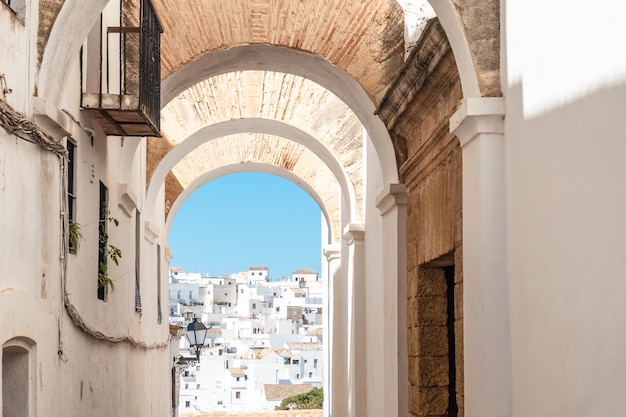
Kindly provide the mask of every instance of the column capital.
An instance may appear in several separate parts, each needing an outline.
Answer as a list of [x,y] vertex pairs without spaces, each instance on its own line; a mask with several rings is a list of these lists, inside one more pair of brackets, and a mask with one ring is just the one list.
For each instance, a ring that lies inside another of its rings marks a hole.
[[323,250],[323,254],[327,261],[330,262],[334,260],[340,259],[341,251],[340,246],[338,243],[334,243],[326,246]]
[[168,264],[170,263],[174,256],[173,251],[169,248],[171,247],[165,247],[164,249],[165,259]]
[[159,230],[152,225],[149,221],[145,221],[145,239],[154,244],[159,236]]
[[358,241],[363,241],[365,232],[364,228],[364,224],[360,223],[349,223],[344,229],[343,237],[346,241],[348,245],[351,245]]
[[505,109],[504,98],[500,97],[488,97],[482,98],[468,97],[461,100],[461,104],[457,111],[450,117],[450,132],[457,136],[460,140],[461,148],[469,143],[480,134],[487,133],[495,133],[500,134],[504,133],[504,123]]
[[407,205],[407,192],[404,184],[391,183],[386,185],[385,189],[379,194],[376,200],[376,206],[379,210],[381,215],[385,214],[394,207],[400,205]]

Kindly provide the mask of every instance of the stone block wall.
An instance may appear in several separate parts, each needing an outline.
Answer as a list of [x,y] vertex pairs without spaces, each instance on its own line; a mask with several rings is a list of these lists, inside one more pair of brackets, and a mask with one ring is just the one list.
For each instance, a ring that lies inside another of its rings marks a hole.
[[463,293],[462,256],[462,178],[461,151],[459,142],[449,131],[449,118],[455,112],[462,97],[460,82],[453,55],[442,28],[434,19],[428,24],[420,41],[408,59],[400,77],[387,94],[378,111],[393,137],[401,178],[407,188],[408,195],[407,216],[407,313],[409,369],[409,409],[411,416],[463,416],[463,318],[462,299]]

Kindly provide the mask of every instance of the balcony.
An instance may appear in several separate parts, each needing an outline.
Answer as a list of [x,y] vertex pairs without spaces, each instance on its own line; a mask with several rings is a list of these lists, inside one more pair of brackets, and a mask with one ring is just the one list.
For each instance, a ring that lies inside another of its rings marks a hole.
[[150,0],[136,0],[141,2],[111,2],[103,12],[99,21],[94,26],[81,50],[82,93],[81,108],[96,119],[107,135],[126,136],[160,136],[160,37],[162,29]]

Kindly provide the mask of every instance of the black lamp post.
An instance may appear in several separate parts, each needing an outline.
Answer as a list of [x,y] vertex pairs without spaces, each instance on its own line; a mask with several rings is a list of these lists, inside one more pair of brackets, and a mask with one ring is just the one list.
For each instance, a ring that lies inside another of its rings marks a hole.
[[190,346],[195,349],[198,362],[200,359],[200,355],[202,346],[204,345],[207,333],[207,327],[196,317],[194,317],[192,322],[187,326],[187,336]]

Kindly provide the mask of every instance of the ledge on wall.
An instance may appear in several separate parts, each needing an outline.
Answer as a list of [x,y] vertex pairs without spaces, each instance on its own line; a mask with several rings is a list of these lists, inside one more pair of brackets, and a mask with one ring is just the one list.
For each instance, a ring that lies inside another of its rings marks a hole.
[[119,201],[118,205],[126,215],[130,218],[133,212],[137,207],[136,201],[136,197],[129,186],[123,183],[118,183],[118,191]]

